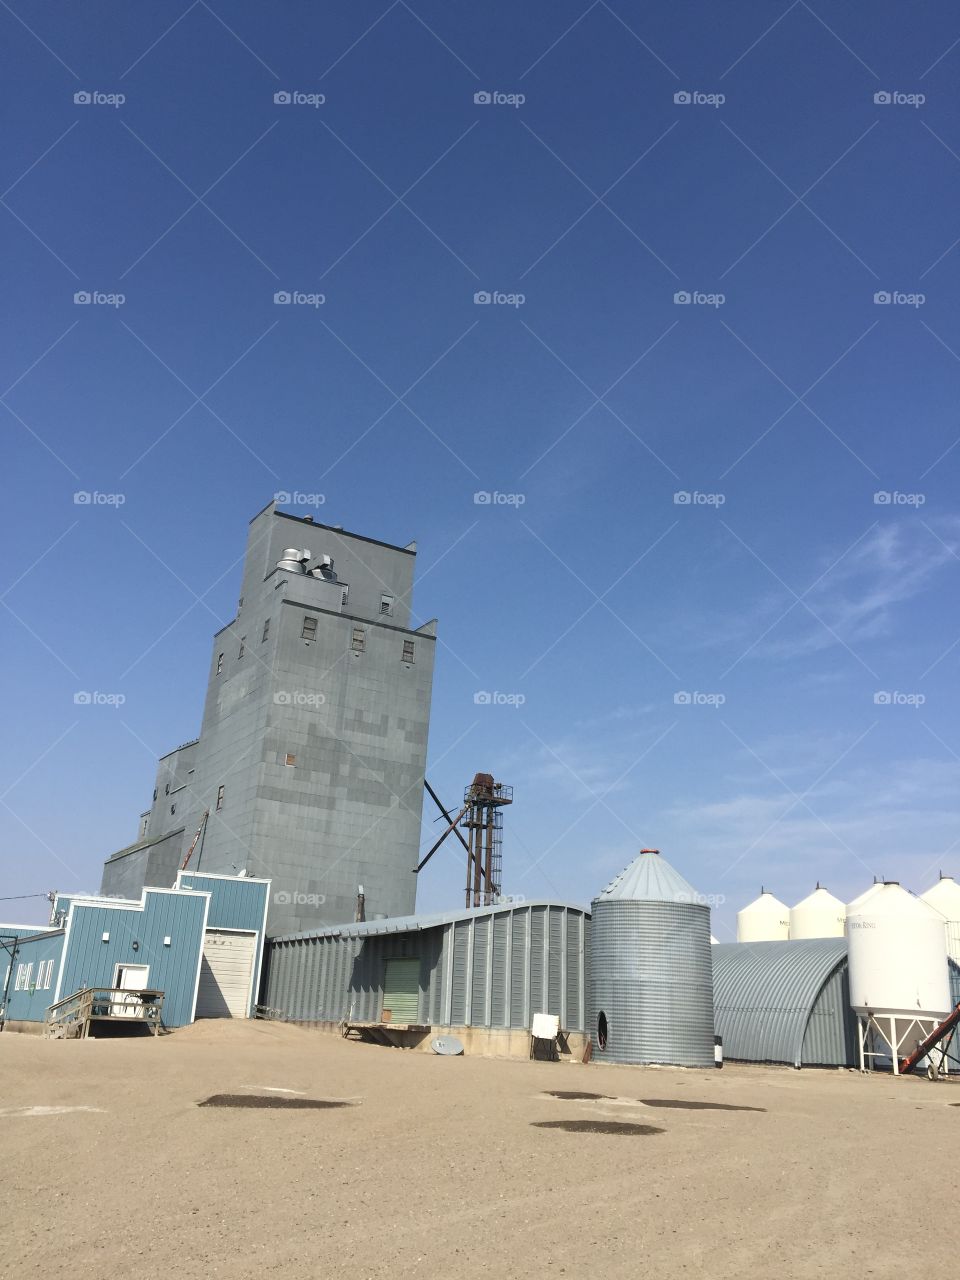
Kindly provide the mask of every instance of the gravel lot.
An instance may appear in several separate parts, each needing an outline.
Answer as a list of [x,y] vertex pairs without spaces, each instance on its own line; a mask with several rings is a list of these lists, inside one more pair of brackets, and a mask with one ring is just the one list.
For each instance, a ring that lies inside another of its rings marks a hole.
[[[163,1038],[50,1041],[9,1033],[0,1034],[0,1135],[5,1169],[4,1254],[7,1275],[115,1277],[382,1276],[547,1275],[751,1277],[899,1276],[948,1247],[957,1187],[956,1135],[960,1124],[960,1087],[915,1079],[729,1065],[711,1072],[433,1056],[369,1046],[282,1024],[203,1022]],[[304,1105],[310,1101],[347,1103],[333,1108]]]

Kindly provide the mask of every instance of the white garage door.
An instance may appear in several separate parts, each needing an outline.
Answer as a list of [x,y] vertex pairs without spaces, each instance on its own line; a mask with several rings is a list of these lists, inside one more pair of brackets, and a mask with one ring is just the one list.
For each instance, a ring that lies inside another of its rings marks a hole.
[[248,1016],[250,993],[255,958],[257,934],[207,930],[205,934],[195,1017],[231,1017],[244,1018]]

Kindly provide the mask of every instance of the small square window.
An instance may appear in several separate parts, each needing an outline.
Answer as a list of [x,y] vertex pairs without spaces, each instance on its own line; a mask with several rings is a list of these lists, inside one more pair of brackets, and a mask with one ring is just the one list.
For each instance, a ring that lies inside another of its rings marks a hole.
[[380,614],[392,615],[394,602],[394,597],[387,593],[381,593]]
[[220,652],[218,656],[216,668],[216,674],[219,675],[222,673],[224,660],[224,653]]
[[344,586],[342,590],[341,601],[341,608],[346,607],[348,601],[349,593],[349,586]]
[[351,647],[354,652],[363,652],[365,647],[365,630],[361,627],[354,627],[352,633],[352,638]]
[[218,788],[216,802],[216,811],[218,812],[222,810],[224,803],[224,799],[225,787],[222,783]]
[[238,653],[238,659],[243,657],[245,653],[245,646],[246,636],[241,637]]
[[284,763],[288,767],[295,767],[296,763],[296,754],[286,753]]
[[301,638],[308,640],[316,640],[318,627],[318,618],[315,616],[304,616],[301,633]]
[[170,811],[171,815],[175,815],[176,813],[176,804],[172,804],[170,807]]
[[415,659],[415,642],[411,640],[403,640],[402,661],[405,663],[413,663]]
[[271,619],[268,617],[265,621],[263,627],[261,639],[261,644],[267,640],[269,633]]

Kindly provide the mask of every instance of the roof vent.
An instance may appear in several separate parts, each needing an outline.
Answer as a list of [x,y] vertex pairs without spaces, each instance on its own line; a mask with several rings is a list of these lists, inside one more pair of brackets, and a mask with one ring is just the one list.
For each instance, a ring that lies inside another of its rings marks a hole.
[[277,568],[296,573],[302,573],[305,571],[301,559],[302,553],[297,548],[287,548],[283,550],[280,558],[277,563]]

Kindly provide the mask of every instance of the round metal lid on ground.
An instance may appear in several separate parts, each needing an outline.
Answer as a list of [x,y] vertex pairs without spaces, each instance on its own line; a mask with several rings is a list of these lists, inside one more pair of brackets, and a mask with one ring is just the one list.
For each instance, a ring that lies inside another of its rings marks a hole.
[[431,1042],[431,1048],[437,1054],[443,1056],[458,1056],[464,1054],[464,1049],[462,1044],[456,1037],[450,1036],[435,1037]]

